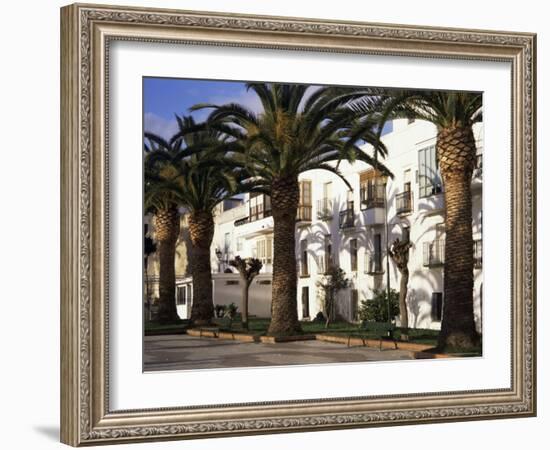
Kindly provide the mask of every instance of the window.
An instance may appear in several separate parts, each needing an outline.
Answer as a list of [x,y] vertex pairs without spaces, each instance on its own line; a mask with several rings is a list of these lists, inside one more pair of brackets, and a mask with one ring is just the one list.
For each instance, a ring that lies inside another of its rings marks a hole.
[[305,239],[300,241],[300,275],[303,276],[309,276],[308,258],[307,245],[307,239],[306,241]]
[[373,235],[373,248],[365,252],[365,273],[372,274],[383,273],[382,264],[382,247],[381,234],[377,233]]
[[253,256],[261,261],[265,270],[269,272],[272,261],[273,247],[272,249],[273,241],[272,235],[267,237],[256,240],[256,246],[255,251],[253,248]]
[[231,240],[231,234],[229,233],[225,233],[224,238],[224,252],[225,258],[227,261],[230,250]]
[[304,180],[299,182],[299,200],[298,215],[297,220],[302,221],[311,221],[312,199],[311,180]]
[[432,295],[432,303],[431,316],[433,321],[441,321],[442,319],[443,303],[443,294],[440,292],[433,292]]
[[186,286],[179,286],[177,287],[176,298],[176,304],[179,305],[185,305],[187,300],[187,291]]
[[302,318],[309,318],[310,314],[309,309],[309,288],[308,286],[304,286],[303,285],[301,294],[302,310]]
[[361,209],[367,209],[375,207],[384,207],[385,187],[384,180],[377,171],[371,169],[360,173],[360,197],[361,201],[360,203]]
[[374,235],[373,246],[374,246],[373,263],[374,265],[373,270],[375,272],[381,272],[382,270],[382,245],[381,234],[378,233]]
[[405,242],[409,242],[410,240],[410,227],[406,226],[402,228],[402,241]]
[[351,239],[350,242],[350,263],[351,271],[357,271],[358,250],[357,239]]
[[268,236],[265,241],[266,243],[266,264],[272,264],[273,244],[273,240],[272,236]]
[[332,265],[332,248],[331,235],[325,235],[324,244],[324,264],[323,271],[325,274]]
[[249,221],[253,221],[258,220],[271,215],[271,200],[269,196],[257,193],[251,193],[249,201],[249,214],[250,218]]
[[431,146],[419,151],[419,197],[425,197],[442,192],[442,184],[436,159],[436,150],[435,146]]
[[259,239],[256,243],[256,257],[263,263],[265,260],[266,255],[265,248],[265,240],[263,239]]
[[317,218],[321,220],[328,220],[332,218],[333,211],[332,202],[332,182],[328,182],[323,184],[323,197],[317,200]]
[[323,198],[326,199],[331,200],[332,198],[332,182],[328,182],[323,184]]
[[350,317],[352,321],[356,321],[358,318],[358,290],[356,289],[351,289],[350,293]]
[[409,184],[410,186],[412,179],[412,172],[410,168],[403,171],[403,180],[404,184]]
[[238,252],[242,252],[243,250],[244,245],[243,239],[242,237],[238,237],[236,241],[236,251]]
[[299,185],[300,189],[300,193],[299,204],[305,206],[311,206],[312,197],[311,194],[311,181],[309,180],[302,180],[304,181],[300,181]]
[[346,209],[349,210],[353,211],[354,207],[353,195],[353,191],[349,190],[347,192],[347,196]]

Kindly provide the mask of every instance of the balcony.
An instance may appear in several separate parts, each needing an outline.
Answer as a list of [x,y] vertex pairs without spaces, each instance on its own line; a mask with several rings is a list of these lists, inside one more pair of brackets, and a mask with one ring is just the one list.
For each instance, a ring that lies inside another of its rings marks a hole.
[[442,238],[431,242],[425,242],[423,245],[423,265],[426,267],[436,267],[440,266],[444,264],[445,246],[445,242]]
[[249,217],[246,217],[239,219],[234,222],[234,226],[237,227],[241,226],[250,222]]
[[299,205],[297,211],[297,215],[296,220],[298,223],[298,225],[307,225],[307,224],[311,223],[312,217],[312,206],[310,205]]
[[339,215],[339,228],[342,229],[346,229],[353,228],[355,225],[355,217],[353,208],[349,209],[347,209],[340,212]]
[[412,191],[405,191],[396,195],[396,214],[406,214],[412,212]]
[[246,217],[239,219],[234,222],[234,226],[237,227],[263,219],[271,216],[271,210],[264,210],[262,205],[258,205],[260,206],[250,207],[249,211],[250,215]]
[[474,241],[474,268],[479,269],[483,268],[482,267],[482,240],[480,239]]
[[365,187],[362,187],[360,191],[361,205],[361,210],[364,210],[374,208],[384,208],[385,190],[385,185],[376,184],[378,185],[369,184]]
[[325,198],[317,200],[317,219],[325,221],[332,220],[333,214],[333,204],[332,199]]

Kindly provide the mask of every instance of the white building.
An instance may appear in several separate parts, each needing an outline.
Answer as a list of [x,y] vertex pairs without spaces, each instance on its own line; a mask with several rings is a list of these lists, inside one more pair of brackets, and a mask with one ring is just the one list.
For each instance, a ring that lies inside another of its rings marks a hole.
[[[395,175],[387,184],[387,215],[384,206],[384,186],[371,167],[362,162],[340,164],[340,169],[353,188],[352,192],[341,179],[326,170],[311,170],[300,175],[300,204],[296,229],[296,252],[298,264],[298,311],[300,319],[313,318],[322,309],[318,282],[331,261],[342,268],[351,282],[350,288],[340,292],[339,313],[350,321],[355,320],[360,301],[372,298],[374,290],[386,289],[386,221],[389,229],[389,243],[408,232],[411,243],[409,266],[410,275],[408,296],[409,326],[419,328],[439,328],[443,298],[443,270],[445,229],[442,184],[436,165],[435,152],[436,128],[431,123],[402,119],[393,121],[393,130],[382,138],[390,154],[382,161]],[[226,262],[236,256],[259,258],[264,264],[261,275],[255,279],[250,294],[250,314],[268,318],[270,312],[273,245],[273,222],[269,196],[245,194],[243,199],[222,205],[217,212],[212,254],[215,304],[240,303],[240,282],[237,273],[223,273],[232,270]],[[482,125],[474,127],[479,162],[472,181],[473,225],[476,261],[474,291],[475,317],[479,329],[481,325],[482,274],[481,266],[482,208],[481,156],[483,144]],[[178,282],[178,309],[182,317],[188,317],[191,278]],[[390,257],[390,286],[399,291],[399,273]]]

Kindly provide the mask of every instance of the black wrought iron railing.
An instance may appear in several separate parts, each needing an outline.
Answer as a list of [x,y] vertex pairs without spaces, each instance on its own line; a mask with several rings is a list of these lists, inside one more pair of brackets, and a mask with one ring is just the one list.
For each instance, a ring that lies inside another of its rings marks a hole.
[[397,214],[401,214],[408,213],[412,211],[412,191],[405,191],[396,195],[396,210]]
[[352,209],[348,209],[341,211],[339,215],[339,228],[342,229],[354,227],[354,210]]
[[268,217],[272,215],[271,209],[264,209],[262,204],[257,206],[250,207],[249,212],[250,215],[247,217],[239,219],[234,222],[234,226],[241,226],[247,223],[253,222]]
[[361,209],[363,210],[378,207],[384,207],[385,185],[369,185],[360,189]]
[[365,253],[365,273],[373,275],[383,273],[382,256],[381,252],[375,252],[371,253]]
[[328,220],[332,219],[333,213],[333,204],[332,199],[325,198],[317,200],[317,218],[320,220]]
[[431,242],[425,242],[423,245],[423,265],[427,267],[431,267],[443,265],[445,260],[445,242],[442,238]]
[[234,226],[236,227],[241,226],[247,223],[249,223],[249,217],[245,217],[240,219],[239,219],[234,222]]

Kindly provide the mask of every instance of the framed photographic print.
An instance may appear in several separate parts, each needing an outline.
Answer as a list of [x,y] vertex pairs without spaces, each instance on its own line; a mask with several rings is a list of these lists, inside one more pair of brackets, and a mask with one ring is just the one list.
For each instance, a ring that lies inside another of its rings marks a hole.
[[536,36],[528,33],[454,29],[75,4],[61,9],[62,167],[61,440],[73,446],[129,442],[529,416],[536,415],[535,282],[535,132]]

